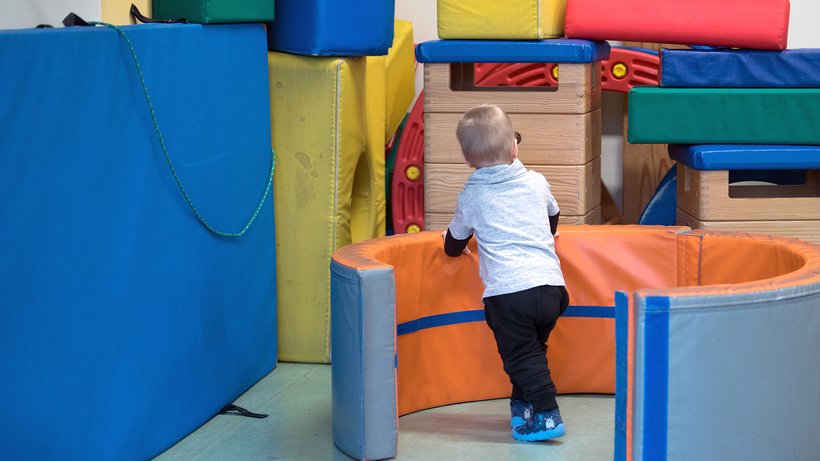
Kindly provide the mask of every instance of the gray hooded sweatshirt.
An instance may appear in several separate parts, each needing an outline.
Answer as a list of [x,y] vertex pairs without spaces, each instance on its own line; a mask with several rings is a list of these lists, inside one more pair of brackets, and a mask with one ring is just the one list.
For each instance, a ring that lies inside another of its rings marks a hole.
[[549,217],[559,214],[559,207],[544,176],[536,172],[527,170],[518,159],[511,164],[502,164],[477,169],[467,180],[458,200],[454,216],[448,229],[455,239],[464,240],[475,234],[479,253],[480,275],[485,288],[483,298],[517,292],[543,285],[565,286],[550,227]]

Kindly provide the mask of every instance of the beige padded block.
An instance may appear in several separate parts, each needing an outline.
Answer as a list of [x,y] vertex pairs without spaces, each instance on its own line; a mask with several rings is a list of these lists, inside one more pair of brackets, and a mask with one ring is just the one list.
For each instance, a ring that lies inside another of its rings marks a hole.
[[534,113],[583,114],[601,108],[600,71],[600,62],[582,64],[558,64],[559,82],[558,87],[475,87],[473,64],[424,63],[425,85],[425,112],[442,112],[463,113],[476,105],[484,103],[498,104],[506,113]]
[[696,170],[680,164],[677,174],[678,192],[678,207],[695,218],[705,221],[757,221],[762,219],[769,220],[820,220],[820,170],[806,170],[806,183],[799,185],[729,185],[729,170]]
[[[601,148],[601,111],[600,109],[584,114],[532,114],[508,113],[515,131],[521,133],[522,141],[519,147],[519,157],[525,165],[533,164],[546,165],[583,165],[600,156]],[[455,131],[462,114],[426,112],[425,117],[425,162],[430,163],[459,163],[463,161]]]
[[[526,165],[528,169],[544,174],[550,184],[552,193],[558,202],[562,215],[584,215],[600,205],[601,190],[600,169],[601,163],[599,157],[584,165],[570,166],[554,166]],[[469,176],[474,170],[464,164],[433,164],[425,163],[425,213],[451,213],[455,209],[457,198]]]

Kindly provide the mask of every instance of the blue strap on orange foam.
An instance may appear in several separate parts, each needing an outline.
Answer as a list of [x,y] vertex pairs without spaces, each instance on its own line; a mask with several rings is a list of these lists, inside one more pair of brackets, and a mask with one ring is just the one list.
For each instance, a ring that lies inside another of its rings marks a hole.
[[[476,322],[484,322],[485,318],[483,309],[477,309],[475,310],[461,311],[428,316],[401,323],[396,326],[398,336],[415,332],[426,329],[463,323]],[[562,317],[606,318],[615,318],[615,311],[613,306],[569,306]]]

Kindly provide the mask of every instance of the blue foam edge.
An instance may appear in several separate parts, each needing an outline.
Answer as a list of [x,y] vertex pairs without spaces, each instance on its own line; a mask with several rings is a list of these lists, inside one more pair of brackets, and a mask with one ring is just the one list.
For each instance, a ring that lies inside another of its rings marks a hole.
[[697,170],[734,170],[801,169],[815,169],[820,168],[820,146],[796,145],[754,145],[732,144],[716,144],[686,145],[672,144],[667,148],[671,159]]
[[607,59],[610,53],[610,45],[606,42],[571,39],[546,39],[544,40],[518,41],[484,40],[437,40],[420,43],[416,48],[416,57],[419,63],[470,63],[483,62],[516,63],[587,63]]

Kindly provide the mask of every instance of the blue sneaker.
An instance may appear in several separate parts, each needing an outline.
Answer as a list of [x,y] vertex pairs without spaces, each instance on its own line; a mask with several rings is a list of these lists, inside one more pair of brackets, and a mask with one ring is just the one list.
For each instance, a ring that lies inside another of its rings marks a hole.
[[512,428],[526,423],[530,418],[532,414],[532,405],[528,402],[520,400],[514,400],[510,399],[511,419],[511,426]]
[[540,412],[536,413],[524,424],[513,428],[512,433],[513,437],[517,440],[524,441],[539,441],[552,439],[565,435],[565,428],[558,408],[548,412]]

